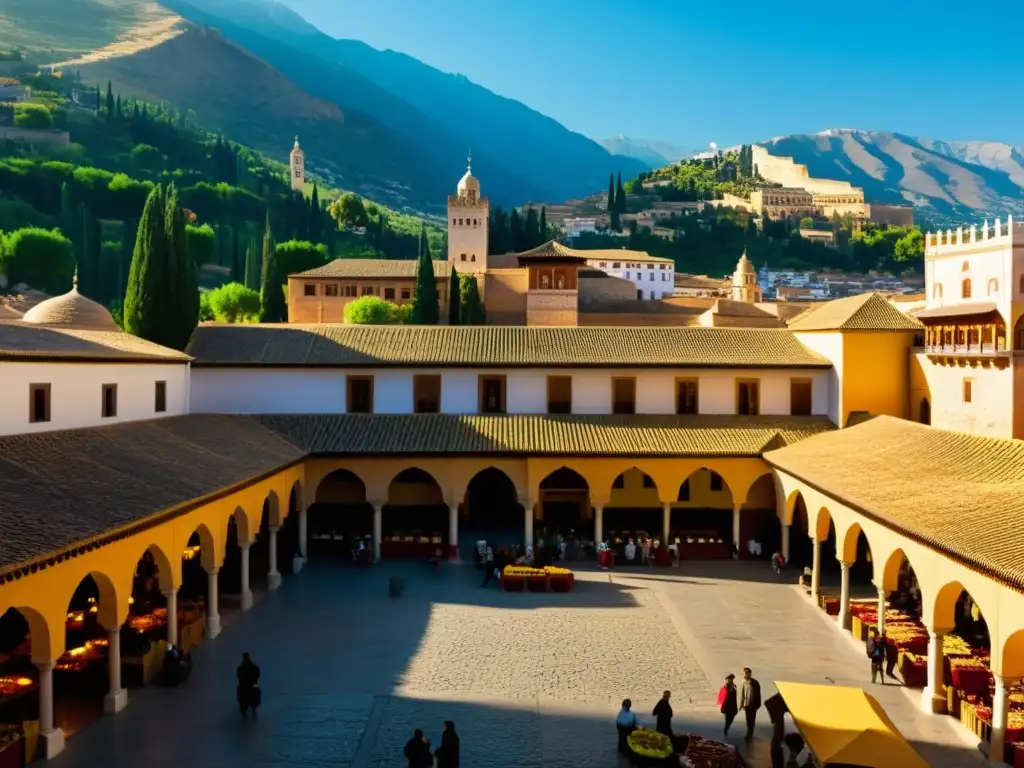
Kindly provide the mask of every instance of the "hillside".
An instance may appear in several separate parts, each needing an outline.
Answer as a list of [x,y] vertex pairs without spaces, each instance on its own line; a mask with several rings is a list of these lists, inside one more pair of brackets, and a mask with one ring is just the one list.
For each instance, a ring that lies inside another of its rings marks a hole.
[[595,140],[609,152],[615,155],[621,155],[636,159],[650,168],[659,168],[678,161],[693,154],[694,150],[685,148],[670,142],[640,139],[620,135],[615,137],[599,139]]
[[[281,5],[270,0],[166,0],[165,4],[192,21],[213,25],[296,80],[300,85],[324,97],[317,89],[330,80],[338,90],[336,101],[343,107],[356,108],[420,143],[424,151],[448,164],[460,164],[467,147],[473,147],[474,163],[491,197],[505,204],[518,204],[528,199],[566,199],[583,196],[603,187],[610,171],[620,171],[627,178],[645,169],[639,160],[610,154],[601,145],[516,101],[499,96],[460,75],[445,73],[401,53],[377,50],[356,40],[337,40],[321,32]],[[315,57],[320,67],[303,75],[289,73],[287,61],[298,55]],[[508,194],[503,176],[533,189],[525,194]]]
[[983,142],[944,142],[918,138],[892,132],[833,129],[816,134],[793,135],[760,142],[773,154],[793,157],[796,162],[806,165],[812,176],[846,181],[863,188],[868,201],[914,204],[927,219],[940,225],[1024,211],[1021,198],[1024,170],[1020,150],[1009,145]]

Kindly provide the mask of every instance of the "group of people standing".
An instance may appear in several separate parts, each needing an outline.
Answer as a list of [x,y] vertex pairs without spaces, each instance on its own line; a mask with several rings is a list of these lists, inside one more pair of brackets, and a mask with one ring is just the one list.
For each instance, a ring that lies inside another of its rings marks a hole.
[[[631,754],[627,739],[632,732],[640,728],[639,721],[636,715],[632,710],[632,700],[627,698],[623,700],[621,708],[616,718],[616,726],[618,733],[618,749],[621,754],[627,756]],[[652,711],[652,716],[656,718],[656,731],[672,739],[673,735],[671,723],[673,715],[673,711],[670,703],[671,691],[665,690],[661,699],[657,702]]]
[[435,751],[431,753],[431,744],[421,729],[416,729],[412,737],[406,744],[404,750],[404,756],[408,763],[408,768],[435,768],[434,758],[437,758],[436,768],[458,768],[460,763],[460,742],[453,721],[447,720],[444,724],[444,729],[441,736],[440,745]]
[[726,676],[724,684],[719,691],[717,702],[721,712],[724,716],[724,736],[728,739],[730,728],[741,710],[744,714],[746,725],[745,739],[753,738],[757,712],[762,703],[760,684],[752,675],[751,669],[744,667],[743,672],[743,679],[738,687],[735,682],[735,675],[730,673]]
[[880,634],[877,628],[872,628],[871,633],[866,645],[866,652],[871,664],[871,677],[872,683],[879,682],[885,686],[887,677],[896,679],[895,668],[898,658],[898,649],[894,641],[886,635],[884,631]]

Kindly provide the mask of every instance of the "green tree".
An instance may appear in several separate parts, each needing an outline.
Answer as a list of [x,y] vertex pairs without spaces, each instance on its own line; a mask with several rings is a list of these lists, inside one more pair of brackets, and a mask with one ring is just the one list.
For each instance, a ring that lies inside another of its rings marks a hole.
[[16,105],[15,110],[14,125],[19,128],[30,130],[43,130],[53,128],[53,115],[50,109],[44,105],[29,102]]
[[413,297],[413,308],[409,322],[418,325],[436,325],[439,321],[439,299],[425,224],[421,226],[420,243],[420,251]]
[[627,208],[627,204],[626,195],[622,184],[621,171],[617,174],[617,180],[615,194],[615,208],[620,214],[626,212]]
[[257,249],[254,243],[250,243],[246,248],[245,257],[245,272],[244,283],[247,288],[258,291],[260,280],[260,264]]
[[155,147],[147,144],[138,144],[132,150],[130,154],[133,164],[140,170],[147,172],[159,172],[165,168],[167,161],[167,157]]
[[609,182],[607,196],[606,210],[610,213],[616,210],[615,190],[614,173],[610,173],[609,178]]
[[802,217],[799,222],[799,227],[802,229],[813,229],[814,225],[814,220],[810,217]]
[[276,245],[276,255],[277,265],[282,278],[287,279],[287,276],[322,266],[328,262],[328,255],[326,246],[303,240],[290,240]]
[[639,195],[643,193],[643,187],[641,179],[635,178],[627,181],[624,187],[625,193],[633,195]]
[[167,319],[172,313],[166,302],[167,288],[169,282],[167,249],[168,243],[165,228],[165,212],[164,191],[161,185],[156,185],[148,197],[138,226],[124,303],[124,322],[126,331],[136,336],[158,343],[164,343]]
[[45,293],[54,294],[66,292],[70,287],[75,265],[72,243],[57,229],[22,228],[9,233],[0,240],[0,273],[7,276],[9,284],[25,283]]
[[398,306],[375,296],[370,295],[362,297],[346,304],[344,310],[344,321],[349,324],[370,325],[384,325],[395,324],[398,319]]
[[276,250],[268,212],[266,219],[263,242],[260,296],[260,307],[259,322],[264,323],[284,322],[288,316],[282,287],[283,281],[277,265]]
[[449,286],[449,310],[448,325],[455,326],[460,324],[460,306],[461,300],[460,296],[461,292],[459,275],[454,264],[451,267]]
[[237,282],[231,282],[204,294],[205,301],[214,320],[225,323],[246,323],[255,322],[259,317],[261,309],[261,302],[259,293]]
[[541,244],[549,240],[549,230],[546,217],[546,206],[541,207],[539,226],[539,239]]
[[201,268],[203,265],[213,263],[213,258],[216,246],[216,232],[207,224],[201,225],[186,225],[186,234],[189,252],[197,268]]
[[165,229],[167,238],[168,282],[166,289],[168,296],[168,314],[166,318],[166,331],[167,345],[174,349],[183,350],[187,345],[198,323],[199,309],[198,270],[190,253],[184,213],[181,206],[177,188],[172,184],[168,190],[165,208]]
[[893,256],[894,261],[903,264],[908,262],[915,265],[923,260],[924,254],[924,236],[920,229],[914,228],[895,242]]
[[106,112],[108,119],[113,119],[115,112],[115,103],[112,88],[112,83],[108,79],[108,88],[106,98]]
[[329,213],[337,222],[339,227],[344,229],[365,226],[367,222],[367,213],[362,199],[358,196],[351,192],[346,192],[330,205]]
[[462,325],[482,325],[486,323],[484,308],[480,298],[477,279],[474,275],[464,274],[459,277],[460,283],[459,293],[460,301],[460,317]]

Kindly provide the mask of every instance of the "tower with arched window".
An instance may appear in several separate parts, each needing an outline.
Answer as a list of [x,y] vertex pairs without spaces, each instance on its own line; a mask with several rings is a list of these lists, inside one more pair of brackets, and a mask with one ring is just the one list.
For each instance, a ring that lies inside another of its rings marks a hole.
[[305,156],[303,151],[300,146],[298,136],[296,136],[293,148],[290,154],[290,171],[291,187],[293,191],[302,191],[305,183]]
[[467,169],[457,186],[456,194],[449,196],[447,205],[448,225],[448,260],[460,273],[483,274],[487,268],[488,237],[490,208],[488,199],[481,195],[480,181],[472,174],[471,155],[467,160]]
[[758,282],[756,270],[748,258],[745,249],[738,262],[732,279],[731,294],[732,300],[748,303],[757,303],[762,301],[762,290]]

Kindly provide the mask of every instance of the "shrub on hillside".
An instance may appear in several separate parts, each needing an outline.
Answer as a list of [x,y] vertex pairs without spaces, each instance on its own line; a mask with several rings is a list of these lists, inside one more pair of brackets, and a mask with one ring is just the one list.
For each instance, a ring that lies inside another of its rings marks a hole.
[[[208,292],[203,296],[214,319],[219,322],[230,323],[240,323],[257,322],[260,310],[260,302],[259,293],[239,283],[235,282],[226,284]],[[203,302],[201,298],[201,315]]]
[[30,227],[16,230],[7,234],[0,239],[0,273],[7,275],[8,285],[23,283],[52,295],[66,292],[70,287],[75,265],[72,244],[58,229],[48,230]]

